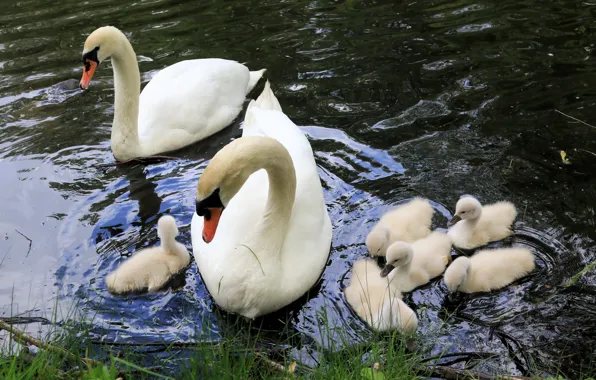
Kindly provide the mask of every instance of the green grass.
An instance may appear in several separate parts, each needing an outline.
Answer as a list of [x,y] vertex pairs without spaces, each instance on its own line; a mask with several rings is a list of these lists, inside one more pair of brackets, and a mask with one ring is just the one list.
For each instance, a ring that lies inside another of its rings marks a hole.
[[[334,340],[328,337],[323,347],[311,342],[308,346],[315,354],[318,363],[311,368],[298,363],[292,373],[284,372],[294,361],[288,349],[278,347],[291,347],[292,343],[282,344],[278,341],[274,343],[249,323],[243,322],[238,326],[234,326],[223,340],[212,344],[200,343],[188,347],[170,346],[164,344],[163,361],[155,360],[147,367],[147,356],[130,348],[105,345],[94,345],[85,337],[86,329],[83,324],[60,329],[52,328],[44,342],[65,349],[69,354],[49,349],[38,349],[34,355],[11,339],[9,334],[5,334],[3,352],[0,356],[0,379],[103,379],[107,380],[126,379],[195,379],[206,378],[229,379],[284,379],[292,377],[314,379],[382,379],[417,379],[415,369],[419,362],[419,355],[406,352],[405,338],[398,333],[381,335],[373,334],[363,343],[349,343],[347,338],[328,327],[326,336],[334,336]],[[94,358],[93,363],[83,363],[82,358]],[[381,371],[371,369],[376,362]]]
[[[365,331],[365,340],[359,343],[352,342],[339,331],[327,326],[326,318],[321,318],[323,339],[322,346],[311,342],[308,346],[314,353],[316,364],[309,368],[299,362],[292,373],[284,372],[296,359],[278,342],[272,344],[258,329],[245,322],[241,324],[223,340],[213,343],[199,343],[183,347],[174,345],[168,347],[164,344],[162,355],[165,359],[151,361],[152,368],[147,366],[147,355],[130,348],[106,345],[93,345],[85,336],[86,331],[84,325],[62,329],[53,328],[45,342],[67,350],[67,354],[56,350],[40,349],[33,356],[28,348],[15,344],[8,334],[4,334],[4,349],[0,357],[0,379],[100,379],[104,380],[131,379],[201,379],[205,378],[228,379],[351,379],[359,380],[418,379],[427,378],[428,374],[420,371],[425,366],[421,350],[414,353],[408,351],[405,337],[397,332],[380,334]],[[84,363],[83,358],[94,358],[91,363]],[[587,379],[595,376],[587,374],[580,379]],[[564,380],[563,376],[554,379]],[[288,342],[287,347],[293,346]]]
[[[131,379],[201,379],[205,378],[226,379],[353,379],[357,380],[414,379],[426,378],[431,374],[424,372],[429,362],[425,358],[424,342],[432,341],[433,331],[426,331],[424,336],[413,337],[418,349],[413,352],[407,348],[412,339],[397,332],[377,334],[369,330],[359,330],[357,341],[347,333],[348,329],[341,325],[333,327],[324,312],[318,315],[317,342],[291,328],[289,321],[280,321],[272,326],[265,326],[223,313],[218,317],[223,336],[219,341],[188,344],[165,342],[151,342],[149,346],[120,343],[96,342],[92,340],[91,327],[98,323],[77,321],[58,328],[55,323],[51,325],[41,342],[50,343],[52,348],[37,348],[34,355],[5,332],[0,332],[0,379],[100,379],[104,380]],[[587,379],[595,375],[587,373],[580,379]],[[309,353],[311,358],[297,357]],[[286,372],[288,367],[296,369],[290,373]],[[197,331],[203,330],[203,326],[196,326]],[[301,348],[300,353],[291,347]]]

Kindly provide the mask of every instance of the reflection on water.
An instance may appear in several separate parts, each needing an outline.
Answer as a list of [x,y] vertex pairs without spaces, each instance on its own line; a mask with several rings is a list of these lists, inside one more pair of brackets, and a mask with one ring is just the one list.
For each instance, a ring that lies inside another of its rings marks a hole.
[[[494,246],[510,244],[529,247],[537,256],[537,270],[530,276],[499,292],[464,297],[455,303],[445,301],[446,289],[439,279],[405,297],[420,317],[420,335],[431,347],[431,354],[450,353],[444,363],[471,359],[464,352],[491,360],[479,360],[478,369],[525,375],[535,368],[544,373],[556,373],[558,363],[565,374],[585,371],[596,351],[596,273],[588,273],[575,284],[565,288],[571,277],[596,258],[594,130],[561,115],[557,110],[589,122],[596,101],[593,50],[595,4],[587,1],[552,1],[424,0],[413,3],[378,0],[348,1],[236,2],[141,0],[127,6],[112,0],[91,2],[29,0],[7,3],[0,18],[0,168],[3,178],[0,229],[0,303],[2,316],[26,312],[38,316],[50,316],[58,294],[67,306],[77,302],[93,319],[94,333],[104,341],[134,342],[219,340],[225,327],[236,328],[236,317],[219,313],[206,292],[194,263],[173,289],[161,294],[115,297],[106,292],[104,277],[134,250],[157,243],[156,220],[165,213],[173,215],[181,227],[181,241],[190,247],[190,227],[197,179],[214,152],[240,134],[238,122],[215,137],[175,153],[179,160],[145,166],[100,168],[113,160],[108,146],[113,112],[113,80],[109,62],[97,71],[90,91],[83,93],[75,86],[81,73],[80,54],[85,37],[97,26],[111,24],[123,28],[136,50],[144,84],[162,68],[183,59],[206,57],[233,58],[253,68],[265,67],[285,112],[302,128],[313,146],[334,227],[332,254],[320,284],[308,296],[277,314],[256,322],[269,343],[284,342],[295,358],[314,366],[312,343],[325,343],[337,330],[320,329],[322,319],[355,342],[367,339],[369,332],[349,309],[341,293],[353,261],[365,255],[364,236],[387,208],[416,195],[430,198],[437,212],[432,226],[443,229],[460,194],[473,194],[486,203],[506,198],[516,203],[519,213],[515,236]],[[558,153],[565,150],[573,164],[563,164]]]

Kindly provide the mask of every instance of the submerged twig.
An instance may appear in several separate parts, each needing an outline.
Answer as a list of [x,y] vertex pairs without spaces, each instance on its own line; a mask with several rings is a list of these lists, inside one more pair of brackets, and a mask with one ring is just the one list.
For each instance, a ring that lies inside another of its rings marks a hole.
[[555,109],[555,113],[556,112],[575,121],[576,121],[592,128],[595,128],[596,130],[596,126],[594,126],[579,119],[569,115],[562,112],[557,109]]
[[496,353],[473,352],[462,352],[460,353],[450,353],[422,359],[421,362],[425,363],[433,360],[437,360],[452,357],[457,357],[464,356],[473,357],[476,359],[484,359],[497,357],[500,355]]
[[474,380],[494,380],[498,379],[505,380],[533,380],[533,377],[524,377],[516,376],[498,375],[498,376],[476,371],[472,371],[443,366],[435,366],[433,367],[428,367],[426,371],[433,376],[441,377],[447,380],[463,380],[467,379]]
[[596,156],[596,153],[583,149],[579,148],[576,148],[577,150],[585,152],[594,156]]
[[19,231],[15,229],[15,231],[21,235],[22,236],[29,241],[29,245],[27,253],[25,257],[29,257],[28,256],[31,250],[32,246],[32,240],[28,237]]
[[137,365],[128,361],[118,358],[113,357],[112,360],[119,363],[130,367],[134,369],[133,371],[122,371],[121,374],[137,373],[141,373],[168,380],[174,380],[174,378],[169,376],[160,374],[154,371],[154,368],[145,368]]
[[203,342],[199,343],[194,342],[190,343],[178,342],[147,342],[143,343],[127,342],[123,342],[103,341],[94,340],[89,343],[97,345],[115,346],[138,347],[148,347],[163,346],[170,347],[191,348],[203,345],[211,347],[216,347],[222,342],[207,343]]
[[49,320],[45,318],[41,317],[0,317],[0,321],[3,321],[11,325],[18,324],[40,323],[45,325],[53,323]]
[[286,367],[285,366],[270,359],[264,354],[263,353],[255,352],[254,355],[272,368],[276,370],[277,371],[285,373],[294,377],[296,376],[294,372],[296,367],[296,362],[293,362]]
[[596,260],[595,260],[589,264],[576,274],[569,280],[567,284],[564,285],[565,289],[571,286],[576,284],[583,276],[585,274],[589,271],[594,268],[596,268]]
[[257,352],[253,355],[261,360],[266,363],[273,368],[279,371],[283,372],[287,371],[283,365],[272,360],[263,354]]
[[[39,348],[54,352],[63,355],[71,360],[77,361],[77,357],[72,353],[60,347],[47,343],[41,341],[13,327],[9,324],[1,320],[0,321],[0,329],[8,332],[17,340],[28,345],[33,345]],[[80,358],[80,360],[89,366],[96,365],[100,365],[102,364],[91,359],[85,358]]]

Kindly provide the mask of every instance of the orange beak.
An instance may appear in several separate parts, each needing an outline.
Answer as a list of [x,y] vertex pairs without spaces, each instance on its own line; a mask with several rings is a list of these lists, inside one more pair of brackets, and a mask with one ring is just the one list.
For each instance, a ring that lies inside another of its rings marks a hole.
[[208,208],[210,215],[209,220],[205,214],[204,218],[204,224],[203,231],[202,235],[203,239],[206,243],[210,243],[214,238],[223,209],[221,208]]
[[87,58],[83,72],[82,78],[80,82],[80,87],[81,89],[85,90],[87,89],[96,69],[98,65],[98,63],[92,60],[88,59]]

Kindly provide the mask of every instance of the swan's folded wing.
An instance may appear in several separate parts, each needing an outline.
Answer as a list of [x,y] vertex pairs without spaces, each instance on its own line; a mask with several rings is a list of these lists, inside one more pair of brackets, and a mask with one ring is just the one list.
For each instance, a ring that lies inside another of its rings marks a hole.
[[140,94],[138,135],[142,140],[172,129],[178,129],[186,131],[195,140],[206,137],[222,129],[231,123],[241,110],[245,97],[246,88],[250,77],[248,68],[234,61],[219,59],[202,59],[181,61],[160,71],[146,86]]

